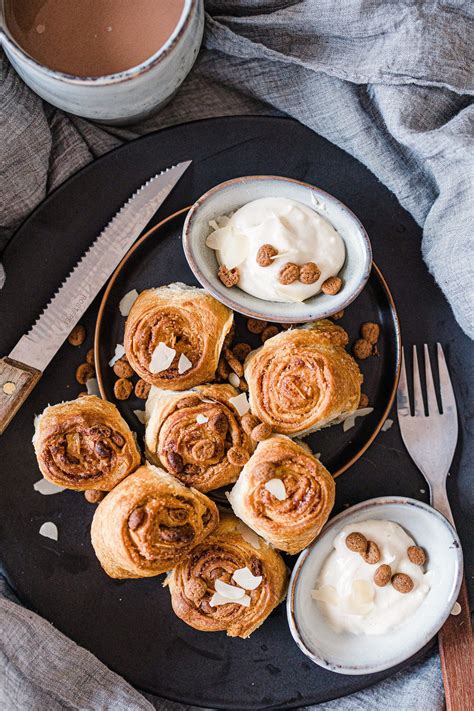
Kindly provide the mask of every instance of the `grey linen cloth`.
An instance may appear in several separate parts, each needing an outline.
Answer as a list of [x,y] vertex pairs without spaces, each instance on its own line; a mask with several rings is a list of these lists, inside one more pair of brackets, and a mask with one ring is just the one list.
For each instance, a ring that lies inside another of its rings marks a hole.
[[[473,337],[472,304],[473,275],[470,219],[473,201],[473,60],[472,5],[469,1],[305,0],[208,0],[205,42],[196,66],[173,101],[159,115],[131,128],[112,128],[96,125],[45,104],[23,84],[0,52],[0,248],[5,245],[17,225],[55,187],[83,165],[129,139],[164,126],[205,116],[286,112],[362,161],[390,188],[423,229],[422,249],[426,263],[448,298],[457,319],[465,331]],[[19,606],[5,586],[0,594],[1,664],[0,709],[152,709],[152,701],[137,693],[125,682],[35,614]],[[329,711],[367,709],[440,709],[443,701],[439,661],[435,656],[364,692],[321,706]],[[152,700],[159,709],[178,709],[180,705]]]

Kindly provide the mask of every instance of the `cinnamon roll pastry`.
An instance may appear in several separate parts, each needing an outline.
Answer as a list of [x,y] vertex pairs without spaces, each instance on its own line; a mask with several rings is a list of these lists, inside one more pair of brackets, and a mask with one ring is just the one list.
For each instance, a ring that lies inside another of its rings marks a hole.
[[115,406],[111,403],[94,396],[83,396],[75,400],[47,407],[41,415],[36,418],[33,443],[39,467],[44,477],[55,484],[71,489],[80,490],[92,489],[106,491],[111,489],[140,465],[141,457],[135,437]]
[[147,456],[151,461],[162,466],[186,485],[194,487],[203,493],[234,482],[254,448],[253,442],[242,428],[240,416],[229,400],[239,393],[229,384],[212,384],[198,387],[192,391],[172,392],[152,388],[146,404],[146,429],[145,440]]
[[314,540],[327,520],[334,505],[335,495],[335,483],[332,476],[305,445],[301,445],[285,436],[276,435],[258,444],[255,452],[243,469],[229,496],[229,501],[236,515],[273,546],[290,554],[296,554]]
[[295,436],[303,436],[323,427],[340,421],[358,408],[362,378],[358,365],[345,349],[348,342],[347,332],[327,319],[296,329],[285,331],[267,340],[262,347],[250,353],[245,362],[245,376],[249,389],[249,400],[252,413],[272,427],[274,432]]
[[[289,574],[281,555],[257,536],[254,546],[241,532],[247,528],[232,515],[223,515],[218,528],[175,567],[165,583],[169,585],[173,610],[180,619],[195,629],[208,632],[226,631],[228,636],[246,638],[263,623],[272,611],[285,598]],[[217,591],[224,589],[224,597]],[[228,586],[235,588],[228,592]]]
[[132,306],[125,325],[124,345],[128,361],[138,375],[148,383],[168,390],[184,390],[214,378],[224,340],[233,323],[233,312],[203,290],[181,284],[172,285],[147,290],[141,293]]
[[196,545],[201,543],[217,526],[219,518],[217,507],[208,497],[192,489],[186,487],[162,469],[146,464],[140,468],[117,486],[99,503],[93,518],[91,530],[92,545],[99,560],[106,573],[113,578],[139,578],[153,576],[170,570]]

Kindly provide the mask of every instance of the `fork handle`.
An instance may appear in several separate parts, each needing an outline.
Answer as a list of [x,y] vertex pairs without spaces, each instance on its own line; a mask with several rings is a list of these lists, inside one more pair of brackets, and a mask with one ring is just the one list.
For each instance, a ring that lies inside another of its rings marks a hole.
[[[465,578],[463,577],[458,599],[461,609],[458,615],[451,614],[439,632],[438,639],[446,701],[446,711],[457,711],[470,708],[473,684],[472,675],[474,666],[473,651],[474,650],[471,621],[471,614]],[[454,522],[447,495],[445,482],[430,484],[432,506],[440,512],[455,527]]]
[[463,578],[458,600],[462,611],[457,615],[451,614],[440,631],[438,639],[446,701],[446,711],[458,711],[471,708],[473,683],[474,656],[473,652],[474,648],[471,621],[471,614],[465,578]]
[[451,524],[456,529],[447,494],[445,481],[443,482],[430,483],[431,503],[432,507],[442,514]]

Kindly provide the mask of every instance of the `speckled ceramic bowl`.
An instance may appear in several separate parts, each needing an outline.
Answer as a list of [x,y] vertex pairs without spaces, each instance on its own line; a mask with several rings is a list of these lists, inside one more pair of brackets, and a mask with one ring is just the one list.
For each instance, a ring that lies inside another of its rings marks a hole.
[[[254,318],[284,323],[297,323],[313,321],[330,316],[348,306],[364,288],[370,274],[372,254],[369,238],[363,226],[356,216],[339,200],[316,187],[296,180],[277,176],[248,176],[233,179],[218,185],[203,195],[192,207],[186,219],[183,231],[183,246],[188,263],[199,282],[219,300],[238,312]],[[284,303],[264,300],[249,295],[237,287],[226,288],[217,277],[218,264],[214,250],[207,247],[205,243],[210,231],[209,221],[230,213],[253,200],[266,197],[282,197],[296,200],[316,210],[332,224],[344,240],[346,249],[346,260],[339,274],[343,280],[343,287],[337,295],[319,294],[301,303]]]
[[[462,578],[462,551],[457,534],[448,521],[435,509],[417,500],[400,497],[380,497],[356,505],[344,511],[327,524],[318,538],[310,547],[301,553],[293,570],[287,600],[287,615],[292,636],[300,648],[313,662],[334,672],[352,675],[375,673],[392,667],[413,656],[433,638],[450,614],[458,595]],[[428,554],[426,570],[432,572],[431,588],[417,612],[397,628],[381,635],[361,636],[348,633],[337,634],[328,624],[318,604],[311,596],[323,564],[333,548],[334,538],[344,525],[370,519],[389,520],[399,524]]]
[[167,41],[150,57],[137,66],[107,76],[91,77],[77,77],[67,73],[50,69],[26,53],[11,34],[4,20],[4,0],[0,0],[0,43],[17,73],[37,94],[62,110],[96,121],[119,125],[137,122],[160,110],[172,97],[191,69],[197,56],[202,39],[204,27],[204,11],[203,0],[185,0],[181,17]]

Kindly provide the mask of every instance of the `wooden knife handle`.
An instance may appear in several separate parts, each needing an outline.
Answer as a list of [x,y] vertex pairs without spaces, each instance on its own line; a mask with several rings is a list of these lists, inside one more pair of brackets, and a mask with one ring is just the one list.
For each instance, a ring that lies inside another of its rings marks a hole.
[[474,646],[472,632],[470,608],[465,579],[464,576],[458,598],[461,610],[458,615],[451,614],[439,632],[439,645],[447,711],[462,711],[471,708],[473,689],[473,679],[474,659],[473,650]]
[[25,401],[41,377],[42,373],[38,370],[9,358],[5,357],[0,360],[0,434],[2,434],[18,410]]

